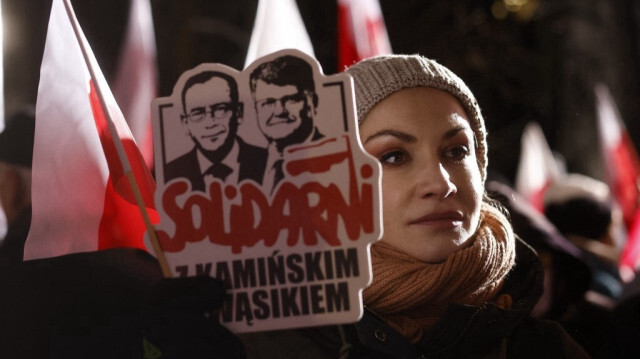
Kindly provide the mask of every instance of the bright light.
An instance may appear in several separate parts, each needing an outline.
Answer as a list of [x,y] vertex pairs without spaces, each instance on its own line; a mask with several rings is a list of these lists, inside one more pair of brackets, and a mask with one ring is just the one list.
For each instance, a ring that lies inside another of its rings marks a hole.
[[495,0],[491,7],[491,12],[494,18],[501,20],[506,19],[509,14],[513,14],[520,21],[529,21],[534,14],[540,0]]

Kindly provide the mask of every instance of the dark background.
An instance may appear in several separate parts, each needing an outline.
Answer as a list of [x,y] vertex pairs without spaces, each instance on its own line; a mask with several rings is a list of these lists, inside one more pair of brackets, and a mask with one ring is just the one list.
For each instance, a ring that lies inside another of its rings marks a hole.
[[[634,0],[406,0],[400,1],[380,0],[392,47],[395,53],[418,53],[437,60],[451,69],[464,79],[477,97],[484,113],[489,132],[490,168],[513,181],[519,157],[521,132],[527,121],[539,121],[552,148],[564,156],[568,170],[602,178],[603,171],[598,149],[593,85],[601,81],[609,86],[635,144],[640,143],[639,103],[640,85],[640,47],[638,40],[640,21],[640,4]],[[151,0],[156,33],[159,67],[159,96],[168,96],[181,73],[203,62],[220,62],[238,69],[243,67],[258,0]],[[5,39],[4,62],[5,105],[8,116],[22,107],[35,104],[40,65],[44,44],[51,0],[2,0]],[[81,25],[108,80],[113,74],[128,14],[128,0],[77,0],[72,2]],[[314,46],[315,53],[326,74],[337,73],[337,0],[298,1],[298,6]],[[507,4],[522,4],[520,11],[502,12]]]

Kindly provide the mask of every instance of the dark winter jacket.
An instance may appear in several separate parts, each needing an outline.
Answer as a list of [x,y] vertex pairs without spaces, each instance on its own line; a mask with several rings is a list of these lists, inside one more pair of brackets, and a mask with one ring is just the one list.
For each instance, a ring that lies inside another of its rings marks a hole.
[[589,358],[586,352],[555,322],[536,320],[528,315],[542,293],[543,269],[533,250],[520,240],[517,247],[516,265],[506,279],[502,292],[510,294],[514,303],[509,311],[489,303],[479,307],[452,304],[440,320],[418,344],[412,344],[375,314],[366,308],[363,318],[353,325],[320,327],[294,330],[247,334],[241,336],[249,358],[462,358]]

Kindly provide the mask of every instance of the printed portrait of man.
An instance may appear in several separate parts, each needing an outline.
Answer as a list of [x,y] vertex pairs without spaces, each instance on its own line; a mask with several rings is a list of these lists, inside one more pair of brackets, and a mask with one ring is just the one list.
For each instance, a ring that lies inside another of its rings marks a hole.
[[238,126],[243,115],[243,105],[239,100],[237,83],[231,75],[217,71],[203,71],[187,79],[181,93],[182,114],[180,120],[186,136],[193,142],[194,146],[190,151],[171,161],[164,167],[165,183],[177,177],[189,179],[193,190],[204,191],[207,185],[216,178],[226,184],[235,184],[247,179],[262,183],[264,168],[252,164],[267,161],[264,149],[245,143],[237,134]]
[[267,150],[268,158],[265,164],[263,186],[268,189],[273,189],[283,177],[283,152],[286,147],[320,139],[323,135],[318,130],[314,123],[314,117],[317,113],[318,97],[315,87],[312,66],[303,59],[289,55],[283,55],[260,65],[250,73],[250,88],[256,111],[258,126],[268,142]]

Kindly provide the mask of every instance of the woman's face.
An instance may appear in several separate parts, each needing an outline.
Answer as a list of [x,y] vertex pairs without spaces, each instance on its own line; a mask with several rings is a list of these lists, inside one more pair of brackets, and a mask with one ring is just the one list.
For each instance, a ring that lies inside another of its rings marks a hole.
[[427,87],[418,87],[400,90],[384,99],[371,110],[360,127],[360,135],[366,151],[378,159],[382,165],[382,190],[384,231],[382,240],[402,251],[423,261],[434,263],[444,261],[448,255],[469,244],[469,239],[475,232],[479,222],[483,185],[474,147],[474,135],[465,112],[459,102],[447,92]]

